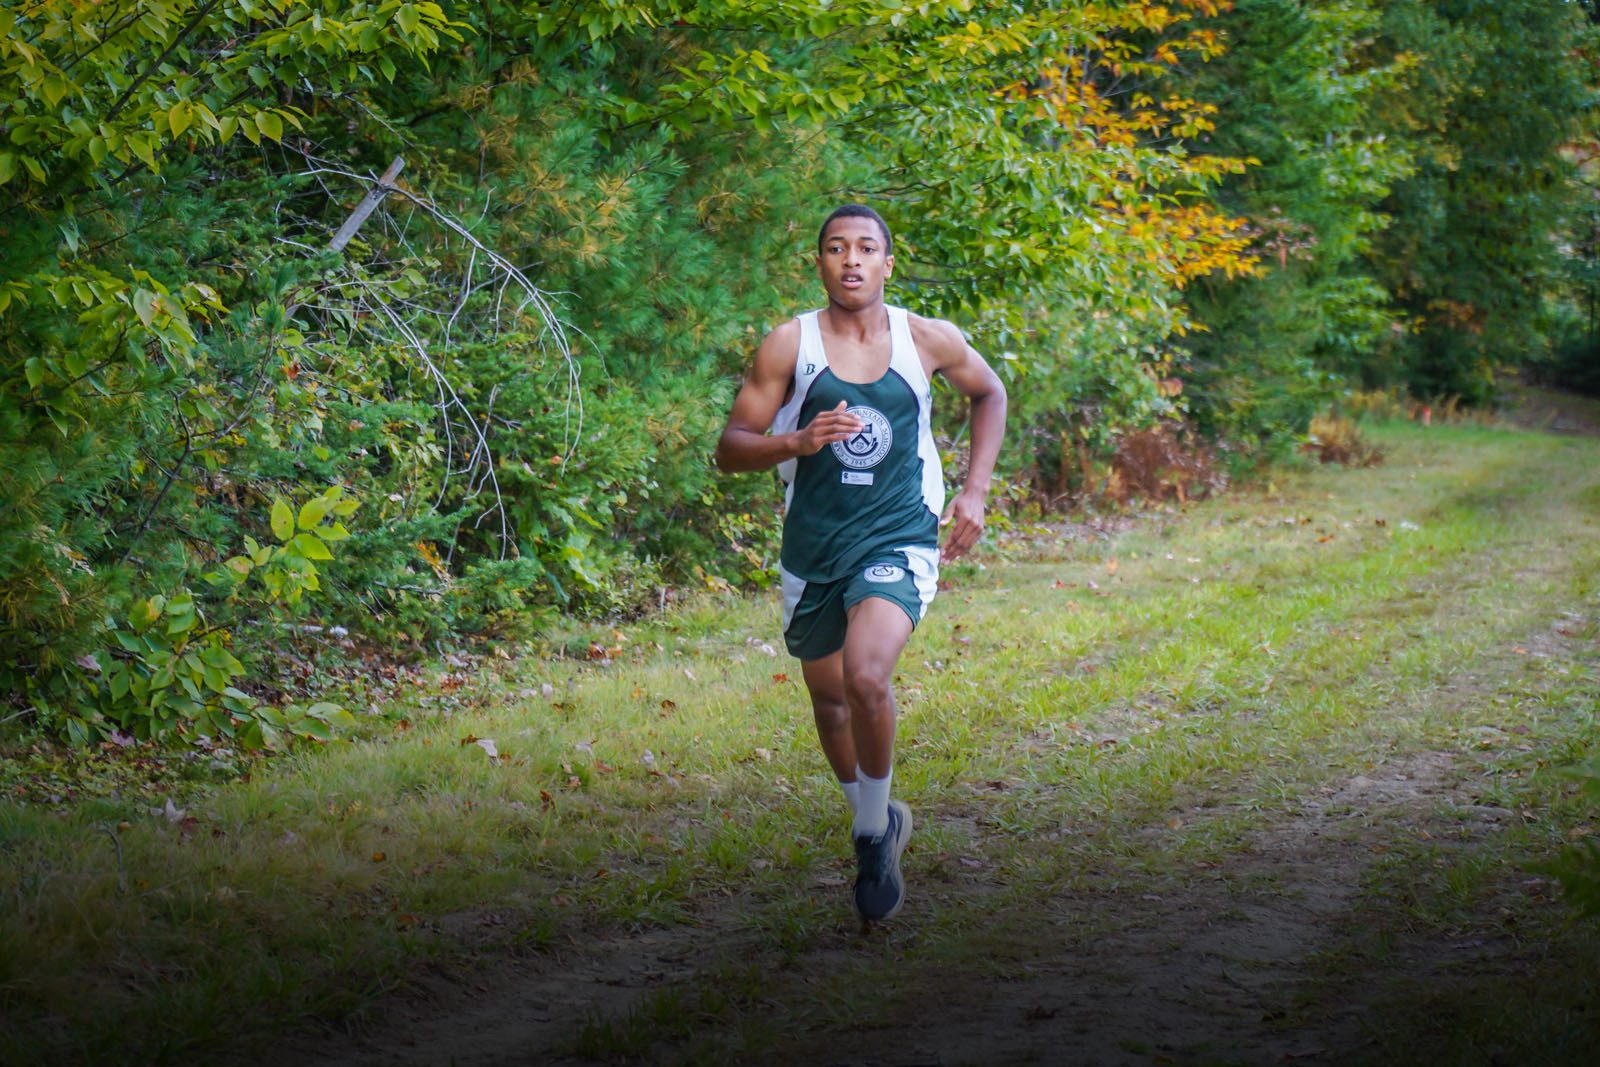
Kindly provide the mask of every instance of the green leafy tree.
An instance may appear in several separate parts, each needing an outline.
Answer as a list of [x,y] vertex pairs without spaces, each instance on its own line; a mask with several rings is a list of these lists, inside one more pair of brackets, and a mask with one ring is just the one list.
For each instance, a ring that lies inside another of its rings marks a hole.
[[1386,339],[1394,318],[1388,294],[1372,275],[1364,257],[1388,221],[1379,209],[1397,182],[1413,172],[1412,147],[1404,138],[1387,136],[1377,120],[1391,97],[1406,91],[1409,74],[1422,60],[1413,53],[1373,48],[1384,13],[1375,0],[1314,4],[1293,0],[1242,0],[1216,23],[1229,50],[1200,76],[1203,94],[1217,101],[1219,120],[1205,148],[1252,159],[1257,165],[1226,180],[1218,199],[1232,212],[1247,217],[1262,270],[1239,282],[1203,278],[1189,294],[1204,329],[1184,341],[1191,408],[1206,432],[1234,442],[1250,462],[1292,446],[1315,414]]
[[210,503],[233,496],[236,515],[252,513],[254,500],[239,500],[235,462],[250,430],[291,437],[306,428],[306,409],[268,387],[280,358],[303,342],[281,303],[288,276],[255,277],[257,222],[237,207],[281,186],[261,174],[260,149],[304,125],[308,111],[295,101],[307,83],[338,93],[433,50],[452,29],[432,4],[115,2],[95,5],[44,1],[0,12],[0,182],[7,194],[0,216],[8,251],[0,270],[0,463],[8,472],[6,508],[0,518],[0,680],[45,715],[96,722],[97,672],[85,666],[108,627],[133,603],[182,588],[194,564],[207,562],[227,527]]
[[1425,56],[1409,98],[1397,102],[1391,128],[1416,140],[1416,173],[1398,184],[1382,208],[1393,220],[1369,256],[1375,274],[1395,298],[1401,327],[1394,344],[1361,369],[1369,382],[1402,384],[1419,395],[1451,394],[1476,403],[1489,399],[1498,367],[1528,362],[1544,353],[1545,301],[1560,265],[1555,241],[1572,202],[1571,168],[1561,154],[1591,96],[1576,55],[1584,34],[1581,8],[1554,0],[1443,0],[1432,4],[1395,4],[1382,30],[1392,46]]
[[[1389,364],[1416,369],[1421,315],[1389,313],[1385,294],[1425,307],[1450,275],[1413,254],[1448,196],[1421,181],[1465,150],[1430,104],[1465,110],[1488,16],[1443,16],[1421,0],[1314,5],[1275,0],[1056,4],[1033,0],[617,0],[556,4],[495,0],[466,4],[43,0],[6,13],[0,48],[0,229],[0,458],[9,478],[0,524],[0,680],[49,725],[82,741],[109,730],[227,733],[252,743],[326,731],[327,708],[261,703],[273,637],[283,626],[334,620],[399,652],[463,634],[523,635],[557,612],[620,616],[657,602],[666,584],[762,583],[776,564],[767,478],[716,479],[706,460],[741,368],[776,318],[815,300],[813,225],[837,201],[866,198],[883,209],[898,235],[897,301],[958,319],[1016,383],[1014,474],[1052,494],[1076,491],[1121,431],[1191,409],[1219,433],[1261,442],[1289,440],[1335,370],[1377,378]],[[328,240],[363,196],[379,205],[341,249]],[[361,504],[347,533],[326,514]],[[1507,329],[1524,321],[1530,304],[1504,308]]]

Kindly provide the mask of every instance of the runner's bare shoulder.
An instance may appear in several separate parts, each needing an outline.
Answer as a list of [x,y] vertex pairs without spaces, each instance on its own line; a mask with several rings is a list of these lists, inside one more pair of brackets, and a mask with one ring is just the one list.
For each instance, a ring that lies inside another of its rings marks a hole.
[[908,312],[908,321],[914,344],[931,370],[937,371],[960,364],[966,358],[968,347],[964,334],[954,323],[941,319],[925,317]]
[[798,319],[792,318],[779,324],[766,335],[756,353],[754,370],[770,374],[777,373],[791,375],[797,362],[800,339],[800,324]]

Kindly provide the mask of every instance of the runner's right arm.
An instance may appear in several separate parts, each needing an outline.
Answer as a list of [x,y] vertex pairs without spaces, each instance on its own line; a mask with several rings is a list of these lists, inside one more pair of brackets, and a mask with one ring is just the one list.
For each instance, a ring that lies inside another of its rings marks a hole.
[[765,469],[799,456],[810,455],[835,442],[844,440],[863,429],[860,419],[847,413],[844,400],[833,410],[819,413],[807,426],[788,433],[768,433],[792,386],[799,345],[799,322],[791,319],[773,330],[762,343],[736,399],[716,450],[716,464],[726,473]]

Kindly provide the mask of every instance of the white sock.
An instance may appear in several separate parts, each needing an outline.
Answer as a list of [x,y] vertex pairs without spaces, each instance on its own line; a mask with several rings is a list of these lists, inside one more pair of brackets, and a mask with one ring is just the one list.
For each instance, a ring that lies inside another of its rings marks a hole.
[[860,809],[860,784],[858,780],[846,781],[840,780],[839,785],[849,804],[853,815]]
[[883,779],[875,779],[858,770],[859,798],[852,829],[853,837],[878,837],[888,829],[888,804],[893,767]]

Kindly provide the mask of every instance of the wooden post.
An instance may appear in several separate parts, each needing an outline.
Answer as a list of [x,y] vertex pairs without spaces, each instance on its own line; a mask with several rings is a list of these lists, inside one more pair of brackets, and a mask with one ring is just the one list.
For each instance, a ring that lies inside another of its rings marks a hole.
[[376,184],[368,192],[335,234],[329,244],[329,251],[340,252],[353,237],[358,229],[377,207],[390,190],[394,189],[394,183],[404,164],[403,157],[396,156]]

